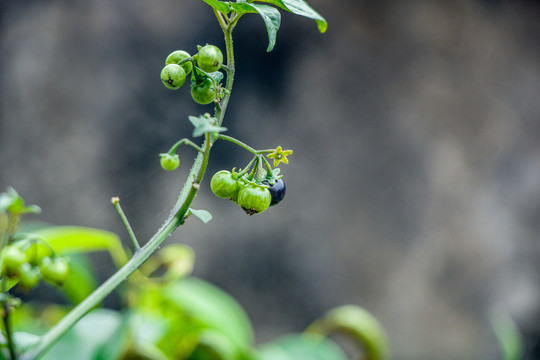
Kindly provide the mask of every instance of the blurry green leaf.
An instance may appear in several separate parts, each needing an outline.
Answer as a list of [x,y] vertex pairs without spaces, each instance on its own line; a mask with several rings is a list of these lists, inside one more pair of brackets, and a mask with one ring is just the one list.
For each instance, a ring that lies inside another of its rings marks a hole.
[[220,331],[231,339],[234,343],[243,347],[247,347],[253,345],[253,330],[246,314],[239,304],[229,295],[218,288],[208,283],[196,278],[190,277],[172,284],[163,290],[163,296],[167,298],[174,304],[194,318],[206,324],[213,329]]
[[[46,354],[42,360],[78,359],[76,360],[90,360],[105,359],[99,353],[107,343],[112,340],[119,342],[124,341],[124,334],[120,331],[123,323],[122,316],[118,313],[114,311],[102,309],[98,309],[91,312],[84,317],[55,344]],[[109,354],[106,360],[116,360],[120,358],[115,354]]]
[[325,19],[308,5],[305,1],[301,0],[255,0],[257,1],[266,3],[277,6],[287,11],[294,13],[294,14],[310,18],[316,20],[319,31],[322,33],[326,32],[327,28],[327,23]]
[[67,280],[60,289],[69,299],[73,304],[77,304],[84,300],[97,286],[96,276],[93,270],[93,266],[86,256],[82,254],[73,254],[69,256],[69,264],[70,272]]
[[41,213],[41,209],[39,206],[35,205],[28,205],[30,206],[26,206],[22,209],[21,214],[37,214]]
[[13,334],[14,342],[15,342],[17,351],[23,352],[24,351],[30,347],[31,347],[37,344],[40,338],[39,336],[26,332],[16,332]]
[[330,333],[335,332],[341,332],[350,336],[358,345],[362,347],[368,359],[373,360],[386,360],[389,356],[388,344],[386,335],[383,329],[375,317],[365,310],[356,306],[349,305],[339,307],[329,311],[310,325],[306,330],[306,333],[316,334],[325,336]]
[[305,334],[301,335],[288,335],[261,347],[259,353],[259,360],[347,360],[347,357],[341,349],[332,341],[321,336]]
[[493,330],[499,341],[503,355],[504,360],[520,360],[522,356],[523,341],[518,328],[509,315],[503,311],[497,311],[492,314],[490,318]]
[[119,237],[115,234],[104,230],[85,227],[67,226],[54,226],[50,227],[40,228],[30,233],[46,241],[58,254],[63,255],[71,253],[99,251],[109,251],[116,265],[120,266],[127,261],[127,257],[122,247]]
[[187,359],[190,360],[201,360],[205,359],[218,360],[236,360],[238,356],[234,345],[229,338],[220,332],[209,330],[204,330],[199,336],[197,345]]
[[216,0],[202,0],[212,7],[219,11],[223,14],[226,15],[230,10],[228,2],[223,2]]
[[165,336],[169,329],[168,324],[158,317],[143,313],[134,311],[129,315],[130,323],[130,329],[136,343],[150,343],[154,344],[157,343]]
[[213,218],[211,213],[205,210],[197,210],[189,208],[189,210],[193,215],[199,219],[204,223],[208,223]]

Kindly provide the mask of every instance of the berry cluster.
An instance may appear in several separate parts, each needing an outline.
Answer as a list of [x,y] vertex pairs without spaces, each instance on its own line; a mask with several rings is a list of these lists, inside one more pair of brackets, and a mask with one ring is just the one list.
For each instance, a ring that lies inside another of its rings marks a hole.
[[168,55],[165,61],[165,66],[161,72],[161,80],[166,87],[172,90],[179,89],[185,82],[187,76],[191,71],[191,95],[195,102],[202,104],[209,104],[222,97],[222,89],[219,83],[224,76],[218,70],[223,66],[223,55],[220,49],[213,45],[205,45],[204,47],[198,46],[198,53],[193,56],[182,50],[175,51]]
[[37,205],[26,205],[24,201],[14,189],[9,188],[6,192],[0,194],[0,237],[2,241],[0,257],[1,278],[6,277],[14,283],[19,283],[23,288],[28,289],[35,287],[41,279],[58,286],[62,286],[69,276],[69,266],[67,260],[57,255],[48,242],[29,234],[17,234],[16,229],[21,217],[25,214],[41,212]]
[[55,255],[53,251],[45,245],[38,243],[33,239],[29,239],[16,242],[7,246],[4,253],[4,259],[2,273],[10,279],[17,281],[23,287],[27,289],[33,288],[37,285],[41,278],[46,281],[54,285],[61,286],[65,283],[69,274],[69,266],[66,259]]
[[[271,170],[267,162],[261,155],[254,158],[255,163],[251,173],[247,173],[250,167],[250,164],[243,170],[239,172],[224,170],[219,171],[212,177],[210,185],[213,193],[220,198],[229,199],[240,206],[248,215],[264,212],[269,207],[277,204],[282,201],[286,193],[286,187],[281,175],[278,177],[279,169]],[[262,166],[258,166],[258,162],[267,164],[267,170],[265,175],[262,170]]]

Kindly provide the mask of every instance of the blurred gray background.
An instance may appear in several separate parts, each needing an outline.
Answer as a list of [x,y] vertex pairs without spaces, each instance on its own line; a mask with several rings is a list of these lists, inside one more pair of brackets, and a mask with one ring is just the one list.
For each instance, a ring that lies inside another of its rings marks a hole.
[[[283,203],[261,215],[248,217],[233,203],[215,198],[206,185],[193,205],[213,212],[214,220],[207,225],[191,220],[169,241],[189,243],[197,253],[195,273],[227,290],[246,308],[256,327],[259,344],[286,332],[299,331],[331,306],[359,304],[375,314],[388,331],[395,359],[501,359],[501,355],[487,318],[494,308],[509,311],[527,338],[526,359],[539,359],[540,317],[540,3],[532,1],[357,1],[310,0],[310,4],[329,20],[329,32],[320,36],[313,21],[284,13],[275,51],[266,54],[267,38],[261,18],[246,14],[235,30],[237,77],[225,123],[230,134],[258,148],[281,146],[294,149],[289,165],[281,166],[289,192]],[[224,48],[222,34],[209,7],[200,0],[49,0],[0,1],[0,187],[14,186],[28,202],[42,206],[41,219],[52,223],[91,226],[116,231],[128,243],[124,228],[109,201],[111,196],[119,196],[140,240],[149,238],[166,217],[195,155],[188,147],[181,152],[182,172],[166,173],[159,168],[158,154],[192,131],[186,117],[213,110],[193,103],[187,86],[176,92],[167,90],[158,79],[165,57],[176,48],[194,52],[197,44],[212,43]],[[228,143],[216,143],[205,185],[216,170],[245,166],[250,155]],[[96,260],[103,277],[114,270],[107,257]]]

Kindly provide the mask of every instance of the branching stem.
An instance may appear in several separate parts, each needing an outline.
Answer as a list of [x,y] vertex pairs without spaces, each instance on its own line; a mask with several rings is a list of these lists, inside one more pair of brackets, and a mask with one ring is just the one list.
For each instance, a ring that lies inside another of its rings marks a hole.
[[[200,183],[205,173],[208,163],[211,146],[210,135],[206,133],[202,151],[198,155],[170,215],[163,225],[142,248],[134,254],[130,260],[78,305],[74,308],[59,322],[45,334],[41,338],[38,344],[23,355],[19,360],[32,360],[41,356],[48,350],[70,329],[86,314],[98,304],[143,264],[156,250],[183,222],[190,206],[200,187]],[[222,124],[234,80],[234,57],[232,45],[232,32],[236,23],[226,24],[220,14],[216,14],[224,33],[227,55],[227,65],[229,69],[226,84],[226,93],[220,107],[216,107],[215,116],[218,120],[218,125]]]

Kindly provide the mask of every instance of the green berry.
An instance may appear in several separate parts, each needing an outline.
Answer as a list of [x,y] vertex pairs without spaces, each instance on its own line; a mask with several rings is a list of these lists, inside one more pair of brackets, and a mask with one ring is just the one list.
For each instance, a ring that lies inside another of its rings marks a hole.
[[212,178],[210,184],[212,192],[219,198],[229,199],[237,196],[240,187],[237,181],[229,171],[225,170],[221,170],[216,173]]
[[215,90],[213,81],[209,78],[205,78],[201,84],[197,85],[196,83],[192,82],[191,87],[191,93],[192,97],[197,103],[205,105],[210,103],[214,101],[215,97]]
[[65,282],[69,274],[69,266],[67,261],[63,258],[59,258],[51,259],[47,257],[42,260],[39,267],[44,280],[48,282],[58,286],[62,286]]
[[170,89],[175,90],[181,87],[184,83],[186,78],[186,74],[183,67],[175,64],[168,64],[162,69],[161,74],[161,79],[163,83],[166,87]]
[[238,196],[238,203],[244,210],[247,214],[251,215],[265,211],[270,205],[271,201],[271,195],[268,189],[266,188],[254,185],[246,185],[239,191]]
[[208,73],[214,72],[219,70],[223,62],[223,55],[220,49],[213,45],[206,45],[200,49],[197,58],[197,63],[200,69]]
[[27,262],[27,258],[24,252],[20,248],[10,245],[6,247],[4,255],[4,268],[7,274],[10,275],[16,274],[21,265],[25,264]]
[[179,166],[180,162],[179,156],[176,154],[172,154],[167,153],[163,154],[160,154],[160,163],[162,168],[167,171],[172,171],[176,170]]
[[19,283],[23,288],[29,289],[35,287],[38,283],[41,278],[40,271],[37,267],[34,267],[28,263],[24,263],[19,267],[18,272],[18,277]]
[[[166,66],[167,65],[172,64],[176,64],[180,61],[190,57],[190,54],[184,51],[180,50],[177,50],[168,55],[168,56],[165,61]],[[192,69],[193,65],[191,61],[188,61],[180,65],[184,70],[186,75],[190,73]]]

